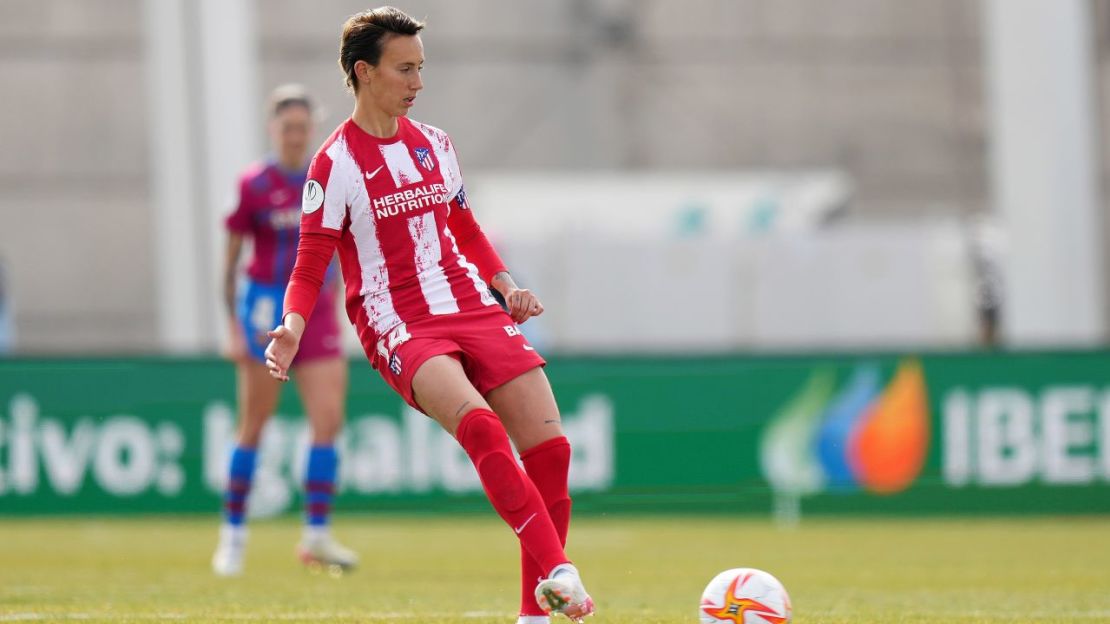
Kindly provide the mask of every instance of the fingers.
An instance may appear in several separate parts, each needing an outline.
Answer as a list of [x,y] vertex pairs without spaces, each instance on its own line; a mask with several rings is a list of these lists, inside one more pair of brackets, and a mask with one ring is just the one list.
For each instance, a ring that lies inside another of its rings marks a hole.
[[270,359],[267,359],[266,364],[270,376],[283,382],[289,379],[287,370],[282,367],[276,362]]
[[269,373],[272,377],[281,381],[289,381],[288,372],[284,367],[280,366],[276,360],[267,349],[266,363],[265,363]]
[[519,317],[514,317],[514,321],[519,324],[523,323],[532,317],[541,315],[544,309],[541,303],[537,300],[528,307],[523,309]]
[[532,316],[537,316],[542,314],[544,308],[536,296],[530,291],[526,289],[519,289],[512,292],[506,299],[506,305],[508,313],[515,323],[522,323]]
[[279,339],[285,335],[286,331],[284,327],[278,327],[274,331],[268,332],[272,339],[265,351],[265,364],[271,377],[283,381],[289,381],[287,365],[283,366],[280,362],[282,358],[278,356],[277,351],[278,343]]
[[506,300],[507,311],[510,316],[515,322],[519,322],[519,318],[521,313],[522,299],[525,291],[517,290],[512,292]]

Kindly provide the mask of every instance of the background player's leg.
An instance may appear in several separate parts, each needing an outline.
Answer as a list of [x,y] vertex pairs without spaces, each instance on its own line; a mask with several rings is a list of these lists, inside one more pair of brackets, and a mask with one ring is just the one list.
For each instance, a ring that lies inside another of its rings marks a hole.
[[413,376],[412,387],[417,402],[425,412],[456,437],[474,464],[491,504],[517,535],[523,546],[547,572],[567,560],[557,533],[536,487],[516,462],[503,425],[466,376],[461,364],[455,358],[440,354],[425,361]]
[[257,452],[263,428],[275,410],[280,392],[280,382],[272,378],[264,365],[254,360],[249,360],[237,364],[237,389],[239,409],[239,426],[236,446],[233,451],[225,500],[225,523],[235,526],[243,525],[245,518],[245,504],[252,484]]
[[[538,489],[564,547],[566,543],[571,511],[571,502],[567,485],[570,456],[570,446],[562,432],[558,409],[549,382],[541,368],[535,368],[490,391],[486,398],[500,416],[521,455],[526,472]],[[537,580],[546,573],[523,548],[521,554],[521,616],[541,615],[533,595]]]
[[239,425],[238,429],[237,444],[242,447],[258,448],[262,431],[276,407],[280,395],[281,383],[270,376],[266,367],[262,362],[251,359],[237,364],[237,390]]
[[252,359],[237,363],[237,385],[239,424],[237,443],[232,452],[224,501],[223,524],[221,528],[220,541],[212,560],[213,570],[218,574],[226,576],[236,575],[242,572],[246,535],[245,531],[246,503],[251,487],[257,461],[257,452],[262,430],[276,406],[280,390],[280,382],[270,377],[264,365]]
[[296,364],[293,377],[310,425],[311,441],[304,478],[305,494],[305,530],[297,552],[305,563],[317,562],[326,565],[338,565],[345,568],[355,566],[358,555],[334,541],[329,534],[330,512],[336,486],[338,469],[338,455],[335,442],[343,426],[348,379],[348,364],[343,358],[324,358]]

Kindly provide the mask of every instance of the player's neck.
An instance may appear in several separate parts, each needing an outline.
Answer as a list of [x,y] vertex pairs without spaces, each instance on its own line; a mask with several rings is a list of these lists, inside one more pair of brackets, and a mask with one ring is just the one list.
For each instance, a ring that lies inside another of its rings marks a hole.
[[397,118],[375,107],[357,101],[351,117],[355,124],[361,129],[372,136],[379,138],[389,138],[395,136],[398,130],[398,122]]

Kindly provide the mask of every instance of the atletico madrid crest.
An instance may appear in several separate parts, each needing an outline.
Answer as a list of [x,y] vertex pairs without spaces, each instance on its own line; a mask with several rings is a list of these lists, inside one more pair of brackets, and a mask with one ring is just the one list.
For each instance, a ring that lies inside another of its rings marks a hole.
[[432,159],[429,148],[418,147],[413,150],[417,161],[423,168],[430,172],[434,169],[435,165]]

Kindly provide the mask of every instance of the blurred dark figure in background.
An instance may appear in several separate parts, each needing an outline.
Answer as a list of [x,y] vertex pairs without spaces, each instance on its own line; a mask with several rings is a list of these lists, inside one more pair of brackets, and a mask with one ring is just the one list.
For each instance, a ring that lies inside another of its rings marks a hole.
[[1003,288],[1002,265],[1004,250],[1003,233],[996,223],[987,217],[981,216],[974,219],[968,228],[970,252],[973,272],[974,298],[979,326],[979,342],[982,347],[992,348],[999,345],[999,332],[1003,303]]

